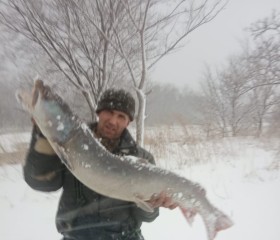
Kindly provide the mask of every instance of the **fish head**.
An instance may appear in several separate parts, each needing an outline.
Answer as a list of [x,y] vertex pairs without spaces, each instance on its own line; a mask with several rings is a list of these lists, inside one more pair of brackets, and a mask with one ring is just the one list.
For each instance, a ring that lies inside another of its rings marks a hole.
[[49,86],[44,84],[42,80],[36,80],[33,87],[32,91],[27,91],[21,90],[17,92],[17,97],[18,101],[22,104],[23,108],[31,114],[34,120],[44,135],[50,140],[57,142],[62,142],[69,137],[68,136],[73,129],[73,128],[77,127],[77,118],[71,111],[67,104],[56,94],[51,90]]

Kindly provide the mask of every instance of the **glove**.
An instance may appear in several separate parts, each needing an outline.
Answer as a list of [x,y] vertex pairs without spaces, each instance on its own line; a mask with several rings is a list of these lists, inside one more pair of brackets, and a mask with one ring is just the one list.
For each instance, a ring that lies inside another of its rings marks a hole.
[[49,142],[43,134],[37,125],[33,118],[31,120],[34,126],[33,125],[34,131],[33,129],[35,136],[36,134],[36,143],[35,141],[34,149],[36,152],[48,155],[54,155],[56,154],[52,147],[51,146]]

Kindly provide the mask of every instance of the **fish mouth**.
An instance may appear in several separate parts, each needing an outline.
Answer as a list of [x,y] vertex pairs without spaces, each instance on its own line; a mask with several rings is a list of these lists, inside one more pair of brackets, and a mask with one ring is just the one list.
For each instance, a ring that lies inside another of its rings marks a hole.
[[34,83],[34,85],[31,91],[21,89],[16,91],[16,98],[19,103],[23,106],[23,108],[32,113],[33,110],[35,106],[38,101],[40,93],[42,94],[44,89],[45,88],[42,80],[36,80]]

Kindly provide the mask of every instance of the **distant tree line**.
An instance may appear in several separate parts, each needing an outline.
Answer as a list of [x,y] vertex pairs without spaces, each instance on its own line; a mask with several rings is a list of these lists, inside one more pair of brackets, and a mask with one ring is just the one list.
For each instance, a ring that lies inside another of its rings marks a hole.
[[197,124],[201,123],[201,112],[200,107],[202,102],[202,98],[201,94],[196,93],[189,88],[187,86],[181,89],[170,84],[162,84],[158,83],[153,85],[151,93],[148,96],[147,105],[146,124],[150,126],[155,125],[161,125],[163,124],[168,125]]

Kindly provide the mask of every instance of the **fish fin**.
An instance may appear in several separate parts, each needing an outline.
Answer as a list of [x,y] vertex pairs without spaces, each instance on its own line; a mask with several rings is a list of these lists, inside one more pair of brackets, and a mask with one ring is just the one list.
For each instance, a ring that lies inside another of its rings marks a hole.
[[186,219],[189,224],[192,225],[194,220],[195,215],[196,217],[197,212],[193,209],[189,209],[179,206],[181,207],[179,207],[182,213]]
[[150,204],[146,202],[142,199],[136,196],[134,201],[138,207],[147,212],[154,212],[154,209],[149,205]]
[[233,225],[233,221],[227,216],[224,214],[220,214],[222,215],[219,215],[215,223],[215,229],[217,232],[223,230],[224,230],[231,227]]
[[56,150],[55,151],[60,159],[67,167],[70,171],[73,171],[74,170],[72,164],[66,159],[68,158],[65,148],[61,146],[57,143],[55,142],[51,142],[52,147]]
[[227,216],[224,214],[217,214],[215,218],[214,224],[210,223],[205,223],[208,235],[208,239],[210,240],[214,240],[214,239],[219,231],[224,230],[232,226],[233,224],[232,220]]

